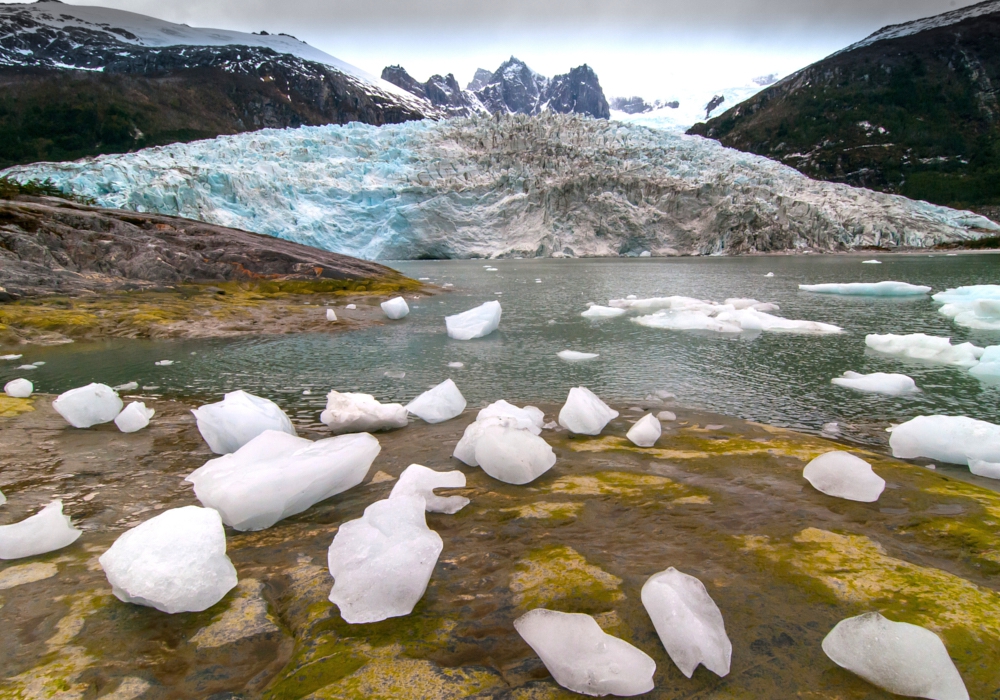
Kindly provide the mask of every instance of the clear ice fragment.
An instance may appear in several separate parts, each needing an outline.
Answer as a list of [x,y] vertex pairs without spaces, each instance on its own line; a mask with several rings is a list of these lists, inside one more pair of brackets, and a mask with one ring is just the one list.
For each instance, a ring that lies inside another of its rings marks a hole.
[[467,406],[466,401],[453,381],[449,378],[440,384],[421,394],[411,401],[406,407],[407,411],[432,424],[447,421],[461,414]]
[[196,419],[199,431],[211,450],[217,454],[228,454],[236,451],[251,440],[267,430],[275,430],[284,432],[294,436],[296,432],[287,415],[272,401],[239,390],[225,394],[222,402],[205,405],[191,411]]
[[417,495],[424,498],[427,512],[454,514],[470,503],[470,499],[460,496],[440,497],[433,492],[437,488],[462,488],[466,486],[466,476],[460,471],[439,472],[418,464],[412,464],[401,473],[388,498]]
[[72,525],[71,519],[63,513],[61,500],[54,500],[36,514],[16,523],[0,527],[0,559],[6,560],[23,558],[42,554],[64,548],[77,540],[82,533]]
[[105,384],[93,383],[86,386],[73,389],[62,394],[53,401],[52,406],[71,426],[78,428],[87,428],[112,421],[122,411],[123,403],[116,392]]
[[831,496],[859,502],[876,502],[885,488],[885,481],[874,473],[869,463],[844,451],[832,451],[819,456],[808,463],[803,472],[803,476],[816,490]]
[[590,390],[584,387],[577,387],[570,390],[566,402],[560,411],[558,421],[561,426],[576,434],[598,435],[611,420],[618,417],[619,413],[608,406]]

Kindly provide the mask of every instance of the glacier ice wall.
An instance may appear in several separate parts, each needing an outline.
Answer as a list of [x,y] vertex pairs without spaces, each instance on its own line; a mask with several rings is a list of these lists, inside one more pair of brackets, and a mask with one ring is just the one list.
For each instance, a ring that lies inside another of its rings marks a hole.
[[9,169],[6,173],[19,180],[48,178],[65,191],[90,197],[103,206],[181,216],[266,234],[367,259],[457,258],[511,256],[616,256],[651,251],[654,255],[736,253],[791,249],[836,250],[863,245],[920,246],[978,237],[1000,227],[978,215],[839,184],[814,181],[772,160],[722,147],[716,141],[567,114],[411,122],[380,127],[358,124],[261,131],[66,163],[41,163]]

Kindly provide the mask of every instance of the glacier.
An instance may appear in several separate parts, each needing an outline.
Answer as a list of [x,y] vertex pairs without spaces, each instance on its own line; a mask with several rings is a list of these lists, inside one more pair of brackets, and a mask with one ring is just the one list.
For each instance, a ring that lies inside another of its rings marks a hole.
[[415,121],[378,127],[358,123],[254,132],[63,163],[35,163],[2,171],[18,181],[49,179],[64,192],[91,198],[100,206],[181,216],[269,235],[366,259],[424,259],[428,258],[632,256],[648,250],[655,256],[801,250],[831,251],[866,245],[921,247],[1000,233],[1000,226],[978,215],[845,185],[815,181],[778,162],[730,149],[704,138],[572,115],[546,115]]

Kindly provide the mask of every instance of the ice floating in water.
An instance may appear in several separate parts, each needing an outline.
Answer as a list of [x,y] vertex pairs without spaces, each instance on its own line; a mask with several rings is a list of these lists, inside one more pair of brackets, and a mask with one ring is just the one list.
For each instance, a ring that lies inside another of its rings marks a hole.
[[799,290],[817,293],[853,296],[917,296],[929,293],[932,288],[928,286],[922,286],[896,281],[883,281],[876,283],[819,284],[813,285],[799,285]]
[[989,462],[981,460],[969,460],[969,466],[970,472],[975,475],[992,479],[1000,479],[1000,462]]
[[460,362],[450,362],[446,365],[450,368],[451,368],[457,369],[464,368],[464,363]]
[[383,373],[383,377],[394,379],[403,379],[406,375],[405,371],[390,370]]
[[995,379],[1000,379],[1000,345],[995,345],[986,347],[981,355],[979,364],[973,367],[969,370],[972,375],[982,379],[986,378]]
[[332,322],[338,321],[336,314],[334,309],[326,309],[326,320]]
[[445,497],[434,494],[434,488],[462,488],[466,486],[466,476],[460,471],[439,472],[418,464],[412,464],[401,473],[389,496],[390,499],[406,496],[420,496],[425,500],[427,512],[454,514],[470,503],[470,499],[460,496]]
[[730,672],[732,645],[726,633],[722,614],[700,580],[671,568],[650,577],[642,587],[641,599],[668,654],[684,675],[690,679],[700,663],[721,678]]
[[950,339],[921,334],[899,335],[886,334],[886,335],[871,334],[866,336],[866,346],[878,352],[903,358],[920,360],[933,363],[966,368],[974,367],[983,353],[983,349],[968,343],[952,346]]
[[105,384],[93,383],[86,386],[73,389],[62,394],[53,401],[52,406],[71,426],[78,428],[87,428],[112,421],[122,411],[123,403],[116,392]]
[[773,272],[769,272],[764,276],[770,278],[775,276]]
[[36,365],[32,364],[25,364],[27,365],[22,365],[17,367],[16,369],[19,370],[34,370],[38,368]]
[[831,435],[838,435],[840,432],[839,422],[829,422],[824,424],[823,425],[821,431],[826,434]]
[[942,314],[952,319],[959,325],[978,330],[1000,330],[1000,285],[974,285],[950,289],[933,295],[933,300],[945,304],[938,311]]
[[226,539],[219,513],[209,508],[187,506],[166,511],[123,533],[99,559],[115,596],[125,602],[151,607],[166,613],[197,612],[207,609],[222,599],[238,582],[236,571],[226,554]]
[[64,548],[77,540],[82,533],[72,525],[70,518],[62,513],[62,501],[57,500],[50,503],[37,513],[17,523],[0,527],[0,559],[6,560],[23,558],[42,554]]
[[881,261],[874,259],[870,259],[872,260],[868,260],[862,261],[862,264],[882,264]]
[[278,431],[267,430],[233,453],[209,461],[187,477],[202,504],[218,511],[227,525],[243,531],[264,529],[283,519],[304,511],[315,504],[360,484],[380,450],[378,440],[366,432],[323,439],[315,442]]
[[514,628],[538,655],[557,683],[568,690],[592,696],[616,695],[621,696],[633,696],[648,692],[654,688],[653,675],[656,669],[655,662],[643,652],[625,641],[605,633],[591,616],[584,614],[559,612],[538,608],[514,620]]
[[991,423],[962,416],[958,417],[936,415],[917,417],[892,429],[890,439],[893,456],[906,459],[921,457],[957,464],[966,464],[974,460],[1000,463],[1000,426]]
[[893,396],[899,396],[922,392],[915,384],[914,380],[908,376],[900,374],[874,373],[866,375],[851,371],[846,371],[842,377],[831,379],[832,384],[867,393],[878,393]]
[[367,507],[362,518],[342,523],[329,549],[328,556],[329,569],[335,580],[329,599],[338,606],[343,619],[350,624],[368,623],[409,614],[423,595],[443,547],[442,538],[426,526],[425,502],[421,496],[413,495],[378,501]]
[[234,452],[266,430],[276,430],[295,436],[296,432],[287,415],[272,401],[239,390],[225,394],[222,402],[202,406],[191,411],[196,419],[199,431],[211,450],[217,454],[226,454]]
[[21,354],[8,354],[6,355],[0,356],[0,360],[7,361],[12,361],[17,360],[22,358],[24,356]]
[[155,413],[155,409],[147,408],[143,402],[132,402],[115,418],[114,422],[121,432],[126,433],[136,432],[147,426]]
[[116,392],[133,391],[139,388],[139,384],[133,381],[113,387]]
[[589,353],[567,350],[557,352],[557,356],[564,361],[574,363],[595,359],[600,356],[598,353]]
[[456,446],[453,456],[470,466],[476,467],[480,466],[476,458],[476,445],[486,429],[492,427],[502,427],[525,430],[534,435],[540,434],[544,421],[544,414],[532,405],[519,408],[503,400],[492,403],[478,413],[476,421],[467,426],[462,438]]
[[623,315],[628,311],[624,308],[615,308],[606,306],[592,305],[585,311],[581,313],[581,316],[587,318],[611,318]]
[[349,304],[345,306],[345,309],[350,310],[356,310],[357,308],[358,307],[354,304]]
[[873,472],[869,463],[844,451],[831,451],[820,456],[809,462],[803,472],[803,477],[817,490],[827,495],[859,502],[876,502],[885,488],[885,481]]
[[706,331],[721,333],[736,334],[746,331],[762,331],[813,334],[834,334],[842,332],[841,328],[835,325],[818,322],[785,319],[750,308],[739,310],[720,306],[710,310],[715,316],[700,310],[661,310],[651,315],[634,318],[633,322],[646,327],[671,330]]
[[401,319],[408,315],[409,308],[405,300],[401,297],[396,297],[385,302],[381,302],[381,307],[386,316],[390,319],[395,320]]
[[521,485],[529,483],[548,471],[555,464],[556,458],[554,452],[545,440],[529,430],[499,425],[485,425],[475,442],[475,461],[489,476],[509,484]]
[[609,301],[609,306],[613,308],[640,311],[670,310],[677,311],[696,311],[708,314],[715,312],[720,305],[707,301],[681,296],[659,297],[639,299],[632,295],[623,299],[613,299]]
[[33,384],[29,380],[22,378],[17,378],[6,383],[4,387],[5,394],[13,398],[29,398],[33,392]]
[[415,398],[406,406],[406,410],[429,423],[437,423],[449,420],[461,414],[467,406],[466,401],[453,381],[450,378]]
[[320,421],[328,426],[335,434],[354,432],[371,432],[405,427],[408,421],[406,408],[397,403],[387,404],[380,403],[371,395],[359,393],[343,393],[332,391],[327,396],[326,409],[320,414]]
[[170,360],[161,360],[154,363],[157,366],[168,366],[172,365],[176,361]]
[[490,301],[462,313],[445,318],[447,333],[450,338],[458,340],[468,340],[486,336],[497,330],[501,318],[502,310],[499,301]]
[[651,413],[646,415],[634,424],[627,433],[626,437],[634,444],[640,447],[652,447],[660,437],[662,433],[662,429],[659,420]]
[[969,695],[962,679],[940,638],[925,628],[910,624],[890,621],[875,611],[838,622],[821,644],[827,656],[837,664],[884,690],[903,696],[925,698],[932,700],[969,700]]
[[781,309],[778,304],[769,302],[761,302],[755,299],[749,298],[727,298],[722,305],[726,306],[731,306],[736,310],[752,309],[756,311],[765,312],[777,311]]
[[619,413],[608,406],[590,390],[584,387],[577,387],[571,389],[558,417],[559,424],[571,432],[577,434],[598,435],[611,420],[618,417]]

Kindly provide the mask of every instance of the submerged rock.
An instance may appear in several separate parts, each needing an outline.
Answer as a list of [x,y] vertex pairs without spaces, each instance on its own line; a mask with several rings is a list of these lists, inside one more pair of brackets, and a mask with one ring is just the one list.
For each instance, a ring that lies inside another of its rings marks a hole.
[[380,306],[387,317],[392,320],[398,320],[403,318],[408,315],[410,310],[405,300],[401,297],[396,297],[385,302],[382,302]]
[[626,437],[634,444],[640,447],[653,447],[662,434],[662,428],[657,417],[650,413],[646,415],[635,423],[626,434]]
[[411,464],[402,473],[389,495],[389,499],[415,495],[424,498],[427,512],[454,514],[470,503],[470,499],[460,496],[445,497],[434,494],[434,488],[462,488],[466,486],[466,476],[460,471],[439,472],[418,464]]
[[86,386],[73,389],[62,394],[53,401],[52,406],[69,424],[76,428],[87,428],[112,421],[122,411],[123,403],[116,392],[107,385],[98,383],[92,383]]
[[133,401],[115,418],[114,422],[121,432],[126,433],[136,432],[148,426],[150,420],[155,413],[155,409],[147,408],[143,402],[137,402]]
[[226,454],[234,452],[265,431],[270,430],[280,431],[295,436],[296,432],[287,415],[272,401],[239,390],[225,394],[222,402],[205,405],[191,411],[196,419],[198,429],[211,450],[217,454]]
[[74,527],[70,518],[63,514],[61,500],[55,500],[47,505],[39,512],[17,523],[0,527],[0,559],[8,560],[33,556],[61,549],[75,542],[82,535],[81,531]]
[[501,318],[502,310],[499,301],[490,301],[462,313],[445,318],[447,333],[450,338],[458,340],[468,340],[483,337],[492,333],[497,330]]
[[29,398],[32,394],[34,388],[32,382],[23,378],[17,378],[6,383],[4,387],[5,394],[13,398]]
[[876,502],[885,488],[885,481],[873,472],[869,463],[844,451],[832,451],[818,457],[809,462],[803,472],[803,476],[816,490],[831,496],[861,502]]
[[921,457],[957,464],[967,464],[973,460],[1000,462],[1000,425],[961,416],[919,416],[892,429],[889,443],[894,457],[909,459]]
[[573,433],[591,435],[598,435],[611,420],[618,417],[619,413],[608,406],[592,392],[584,387],[575,387],[570,390],[566,402],[559,413],[558,420],[559,425]]
[[327,396],[326,409],[320,414],[320,421],[327,425],[335,434],[354,432],[370,432],[406,427],[408,420],[406,408],[397,403],[385,404],[380,403],[371,395],[359,393],[343,393],[332,391]]
[[550,469],[555,464],[556,456],[546,441],[529,430],[499,425],[489,425],[484,427],[481,434],[475,442],[475,461],[488,475],[503,482],[518,485],[530,483]]
[[467,403],[455,383],[450,378],[440,384],[416,397],[406,407],[407,411],[416,415],[428,423],[440,423],[451,419],[459,415],[465,410]]

